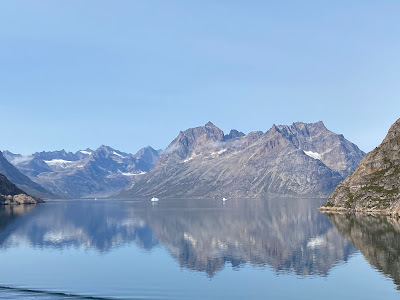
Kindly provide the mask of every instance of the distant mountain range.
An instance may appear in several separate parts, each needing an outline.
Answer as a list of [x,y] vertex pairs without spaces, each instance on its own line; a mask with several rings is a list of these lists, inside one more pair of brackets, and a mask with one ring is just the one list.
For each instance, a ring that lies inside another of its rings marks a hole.
[[276,197],[324,197],[329,195],[337,185],[341,181],[355,169],[365,154],[354,144],[345,139],[343,135],[330,132],[322,122],[312,123],[297,122],[290,125],[274,125],[267,132],[255,131],[246,135],[236,130],[232,130],[227,135],[210,121],[204,126],[189,129],[180,132],[163,153],[153,169],[135,180],[115,197],[121,198],[155,197],[168,198],[220,198],[224,197],[241,198]]
[[[88,149],[75,152],[77,153],[67,152],[65,150],[48,152],[38,152],[28,156],[24,156],[6,151],[3,152],[5,158],[19,170],[13,168],[14,172],[17,172],[30,182],[34,181],[37,186],[41,186],[43,190],[48,192],[44,197],[74,197],[78,198],[85,197],[102,197],[109,196],[119,191],[127,185],[136,176],[142,175],[153,167],[157,161],[159,156],[159,152],[150,147],[143,148],[133,155],[119,151],[107,146],[102,145],[95,150]],[[12,181],[16,176],[10,178],[9,173],[5,175]],[[34,194],[31,188],[28,192]],[[22,189],[27,190],[23,185]],[[27,183],[25,186],[31,187]]]
[[5,151],[0,156],[0,171],[21,189],[36,197],[49,198],[61,197],[67,198],[106,197],[129,198],[147,198],[155,196],[162,198],[223,198],[298,197],[327,197],[341,181],[355,169],[365,154],[355,145],[347,140],[341,135],[329,131],[322,122],[312,123],[297,122],[290,125],[274,125],[266,132],[256,131],[246,134],[234,129],[227,134],[209,121],[203,126],[182,130],[163,152],[149,147],[143,148],[135,154],[125,153],[104,145],[95,150],[89,149],[78,151],[74,153],[65,151],[39,152],[26,156]]

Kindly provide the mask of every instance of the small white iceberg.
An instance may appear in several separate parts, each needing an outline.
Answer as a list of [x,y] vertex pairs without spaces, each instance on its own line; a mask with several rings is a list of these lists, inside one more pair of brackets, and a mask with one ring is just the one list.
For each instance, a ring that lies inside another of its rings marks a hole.
[[151,197],[151,202],[157,202],[160,200],[158,198],[154,197],[152,199]]

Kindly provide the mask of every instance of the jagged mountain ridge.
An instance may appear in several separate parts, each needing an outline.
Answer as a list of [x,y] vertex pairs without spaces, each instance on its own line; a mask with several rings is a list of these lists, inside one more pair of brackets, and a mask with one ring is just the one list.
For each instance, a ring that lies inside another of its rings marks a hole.
[[380,145],[366,155],[366,156],[360,163],[356,170],[341,183],[338,186],[328,199],[325,205],[320,209],[329,210],[344,210],[369,211],[395,215],[400,215],[400,118],[390,128],[387,135]]
[[133,177],[141,175],[150,170],[156,162],[160,153],[149,146],[138,151],[135,155],[122,152],[107,146],[103,145],[95,150],[88,149],[75,152],[77,153],[67,152],[65,150],[48,152],[37,152],[29,156],[25,156],[6,152],[7,158],[22,172],[54,193],[67,197],[97,197],[108,196],[119,191],[123,188],[131,181]]
[[327,196],[357,165],[364,155],[360,149],[342,136],[329,131],[322,122],[310,123],[297,122],[289,126],[274,126],[265,133],[260,131],[252,132],[246,135],[233,130],[230,135],[224,135],[223,131],[209,121],[206,125],[181,131],[162,154],[157,164],[150,172],[134,181],[116,196],[122,198],[149,197],[154,196],[172,198],[203,198],[226,197],[242,198],[273,197],[295,197],[299,196],[322,197]]

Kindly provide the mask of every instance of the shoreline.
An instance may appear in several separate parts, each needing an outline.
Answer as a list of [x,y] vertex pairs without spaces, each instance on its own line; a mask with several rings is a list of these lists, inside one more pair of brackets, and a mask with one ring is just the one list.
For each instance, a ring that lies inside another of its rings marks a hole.
[[317,209],[322,213],[348,213],[359,214],[380,215],[389,216],[395,218],[400,218],[400,215],[387,209],[357,209],[338,207],[330,207],[322,206]]

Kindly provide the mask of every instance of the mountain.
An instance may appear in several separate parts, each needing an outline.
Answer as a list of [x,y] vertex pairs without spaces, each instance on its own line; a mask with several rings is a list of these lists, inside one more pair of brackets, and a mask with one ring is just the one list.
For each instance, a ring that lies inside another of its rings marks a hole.
[[321,197],[328,196],[340,181],[354,169],[365,154],[358,147],[347,140],[341,135],[331,132],[320,122],[310,124],[298,122],[288,126],[284,125],[278,126],[273,125],[271,129],[264,133],[260,131],[252,132],[246,135],[235,130],[226,135],[214,123],[208,122],[206,125],[181,131],[162,154],[154,168],[146,174],[135,180],[115,197],[124,198],[149,197],[155,196],[165,198],[216,198],[221,197],[244,198],[273,197]]
[[141,170],[145,172],[149,171],[153,168],[157,161],[160,155],[160,150],[156,150],[149,146],[148,146],[139,150],[134,156],[136,160],[136,167]]
[[4,174],[11,182],[15,184],[18,188],[31,195],[38,198],[52,198],[56,196],[39,184],[33,181],[27,176],[22,173],[4,157],[2,152],[0,150],[0,173]]
[[5,152],[8,158],[20,171],[29,176],[33,180],[42,185],[52,192],[67,197],[95,197],[108,196],[121,190],[137,176],[141,175],[150,170],[154,165],[158,159],[159,153],[151,147],[146,147],[138,151],[135,155],[119,151],[107,146],[103,145],[95,150],[88,149],[75,152],[77,153],[67,152],[65,150],[48,152],[37,152],[29,156],[23,156],[9,152]]
[[42,201],[33,198],[20,189],[14,184],[8,180],[6,176],[2,174],[0,174],[0,205],[9,204],[35,204]]
[[325,205],[320,209],[325,210],[345,210],[364,211],[379,212],[392,215],[400,216],[400,180],[400,118],[390,128],[387,135],[380,145],[366,155],[355,171],[342,182],[338,186],[329,197]]

